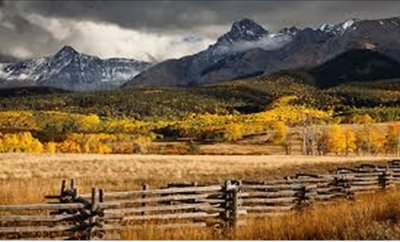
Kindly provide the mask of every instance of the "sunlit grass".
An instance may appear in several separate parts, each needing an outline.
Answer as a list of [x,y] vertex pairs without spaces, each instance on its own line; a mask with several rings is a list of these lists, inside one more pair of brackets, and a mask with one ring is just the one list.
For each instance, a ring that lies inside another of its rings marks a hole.
[[248,224],[231,231],[225,231],[213,228],[197,229],[185,229],[163,230],[150,229],[140,230],[128,230],[122,233],[122,239],[129,240],[217,240],[225,239],[246,240],[357,240],[398,240],[400,237],[400,205],[398,201],[400,197],[400,192],[387,191],[374,194],[360,196],[354,201],[342,200],[323,205],[313,205],[302,212],[293,212],[282,216],[269,218],[255,219],[244,219]]

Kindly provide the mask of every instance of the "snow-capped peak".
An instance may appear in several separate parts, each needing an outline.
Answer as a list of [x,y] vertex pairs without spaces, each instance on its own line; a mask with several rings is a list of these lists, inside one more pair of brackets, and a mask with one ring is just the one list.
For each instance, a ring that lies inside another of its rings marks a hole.
[[333,28],[337,25],[333,24],[324,23],[324,24],[319,27],[319,30],[326,32],[329,32],[333,30]]
[[115,88],[126,82],[151,65],[150,63],[135,60],[114,58],[115,59],[101,59],[97,57],[83,54],[80,53],[70,46],[63,46],[55,55],[47,57],[16,62],[5,65],[0,65],[0,88],[11,87],[19,87],[38,86],[53,87],[71,90],[99,90]]
[[75,57],[79,57],[80,55],[81,54],[72,47],[67,45],[63,47],[53,56],[56,58],[66,58],[70,59]]
[[320,30],[324,32],[330,33],[334,35],[339,35],[344,33],[345,32],[349,29],[353,29],[356,27],[354,26],[358,21],[359,23],[360,19],[358,19],[352,18],[354,19],[350,19],[343,22],[337,23],[326,23],[320,26],[319,29]]
[[235,21],[232,25],[230,31],[225,34],[219,38],[218,37],[217,44],[227,45],[225,44],[231,44],[238,41],[256,41],[263,38],[269,34],[267,30],[266,30],[261,26],[252,20],[246,18],[239,21]]
[[342,24],[342,29],[345,30],[352,26],[356,21],[355,19],[351,19],[349,20],[348,20],[343,23]]

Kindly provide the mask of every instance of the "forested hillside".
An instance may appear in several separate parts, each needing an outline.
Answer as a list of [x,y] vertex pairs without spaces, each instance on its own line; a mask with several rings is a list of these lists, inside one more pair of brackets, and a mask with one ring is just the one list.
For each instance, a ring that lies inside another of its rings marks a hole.
[[340,116],[345,119],[355,114],[368,114],[378,121],[400,120],[400,108],[396,107],[400,104],[400,80],[396,79],[370,82],[360,82],[350,83],[326,89],[321,89],[313,86],[310,79],[306,74],[299,72],[291,73],[283,73],[260,77],[189,88],[141,88],[111,91],[70,93],[53,89],[22,89],[4,90],[0,92],[0,111],[16,110],[35,111],[59,111],[71,113],[90,114],[95,114],[101,117],[128,117],[143,120],[170,120],[181,119],[192,113],[230,114],[239,113],[253,113],[263,111],[277,98],[285,96],[297,96],[295,103],[309,107],[325,110],[334,110],[334,116]]

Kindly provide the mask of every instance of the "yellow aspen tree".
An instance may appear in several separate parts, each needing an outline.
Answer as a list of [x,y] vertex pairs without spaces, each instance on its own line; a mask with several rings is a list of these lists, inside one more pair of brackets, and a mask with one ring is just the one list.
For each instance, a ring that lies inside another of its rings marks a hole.
[[386,146],[385,148],[387,152],[392,153],[397,155],[395,156],[400,156],[400,123],[396,123],[398,124],[392,124],[388,125],[388,130]]
[[56,153],[57,151],[57,143],[53,142],[48,142],[44,144],[44,152],[49,153]]
[[327,134],[327,147],[330,152],[333,152],[337,154],[344,154],[348,155],[349,153],[353,152],[356,147],[355,143],[356,137],[355,139],[355,134],[352,130],[343,128],[342,126],[335,124],[330,127]]

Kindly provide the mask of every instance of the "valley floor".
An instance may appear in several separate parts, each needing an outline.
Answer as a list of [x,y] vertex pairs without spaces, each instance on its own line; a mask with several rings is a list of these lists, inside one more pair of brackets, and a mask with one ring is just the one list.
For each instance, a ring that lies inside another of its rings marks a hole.
[[287,156],[281,155],[261,156],[251,156],[247,155],[237,156],[227,155],[223,156],[203,155],[111,155],[86,154],[0,154],[0,204],[42,202],[45,194],[58,193],[62,179],[76,178],[79,182],[81,192],[88,192],[92,186],[102,187],[107,190],[123,190],[141,187],[145,183],[153,187],[165,186],[169,183],[180,182],[219,183],[227,179],[258,180],[264,180],[280,178],[300,172],[310,172],[327,173],[339,166],[348,166],[366,163],[384,164],[387,160],[393,160],[394,156],[365,156],[361,157],[351,156],[347,157],[333,156]]

